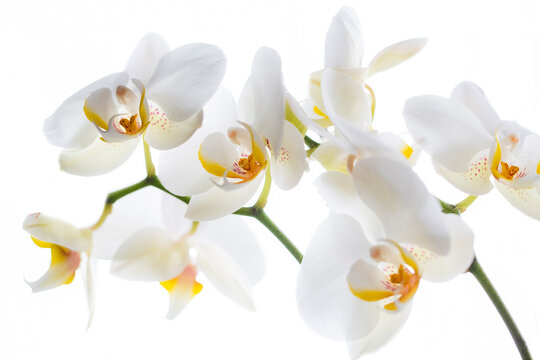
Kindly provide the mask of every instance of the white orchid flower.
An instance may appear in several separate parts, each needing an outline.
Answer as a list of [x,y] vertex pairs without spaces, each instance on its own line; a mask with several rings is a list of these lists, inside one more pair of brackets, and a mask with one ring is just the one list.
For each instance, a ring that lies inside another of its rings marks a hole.
[[[205,126],[189,141],[181,148],[163,153],[160,162],[159,172],[162,183],[171,191],[177,194],[192,196],[185,217],[197,221],[213,220],[230,214],[242,207],[253,197],[264,178],[269,164],[273,178],[282,189],[290,189],[298,183],[307,166],[302,136],[295,126],[285,120],[285,106],[292,106],[297,116],[301,116],[302,110],[291,96],[287,94],[282,82],[281,67],[279,56],[274,50],[263,48],[257,52],[254,60],[252,73],[243,91],[237,106],[233,96],[224,89],[218,92],[205,108]],[[272,155],[268,156],[267,147]]]
[[488,193],[492,188],[492,181],[509,202],[524,213],[536,219],[540,219],[540,137],[514,122],[501,121],[480,88],[473,83],[463,82],[456,87],[449,98],[430,95],[420,96],[409,99],[405,104],[404,113],[405,120],[412,136],[431,156],[436,170],[448,181],[460,190],[472,195],[480,195]]
[[329,118],[334,126],[334,132],[326,128],[307,116],[300,118],[307,128],[318,134],[323,140],[310,156],[320,162],[326,170],[347,172],[347,164],[352,157],[383,156],[391,157],[401,161],[407,161],[412,164],[416,162],[419,152],[408,144],[398,135],[387,132],[378,132],[371,127],[372,116],[369,99],[361,84],[341,72],[331,69],[323,71],[322,82],[327,85],[322,87],[322,99]]
[[372,157],[356,161],[352,177],[336,172],[328,172],[322,175],[316,183],[333,213],[316,231],[304,256],[298,280],[297,298],[300,315],[311,328],[323,336],[348,342],[350,355],[354,359],[366,353],[375,351],[392,338],[405,323],[420,282],[424,279],[431,281],[446,281],[467,270],[473,259],[473,233],[458,215],[443,214],[437,201],[430,195],[422,182],[410,167],[392,159]]
[[92,245],[92,231],[89,229],[80,229],[62,220],[58,219],[39,213],[35,213],[27,216],[23,223],[23,228],[31,237],[33,241],[38,247],[51,249],[51,262],[48,271],[41,277],[37,280],[32,282],[27,282],[33,292],[38,292],[55,288],[65,284],[70,284],[73,280],[81,264],[81,255],[86,252],[87,258],[87,267],[83,271],[89,309],[89,326],[91,321],[94,309],[93,274],[93,270],[91,266],[90,252]]
[[[328,113],[322,98],[325,85],[322,79],[325,69],[333,69],[347,75],[358,83],[357,84],[342,82],[335,84],[339,86],[354,87],[354,92],[365,92],[365,82],[370,76],[398,65],[416,54],[425,46],[427,39],[423,38],[406,40],[396,43],[385,48],[376,55],[366,67],[362,63],[364,47],[360,22],[354,10],[347,6],[340,9],[333,19],[326,36],[324,69],[312,73],[310,77],[310,95],[313,102],[308,106],[319,123],[328,124]],[[351,95],[348,102],[343,104],[344,111],[353,111],[357,107],[355,98]],[[375,105],[369,98],[370,107]]]
[[262,136],[272,155],[270,162],[273,179],[280,188],[288,190],[296,186],[307,167],[303,136],[295,126],[284,118],[287,106],[296,117],[304,117],[303,111],[294,98],[287,92],[283,82],[280,56],[274,49],[263,47],[257,51],[254,57],[251,74],[244,87],[239,102],[240,120],[253,125],[254,129]]
[[[115,210],[95,234],[96,252],[99,256],[107,258],[112,256],[111,271],[113,275],[129,280],[159,282],[169,292],[169,309],[166,318],[173,319],[185,308],[192,298],[202,290],[199,272],[224,295],[248,310],[253,310],[254,306],[250,288],[261,279],[264,273],[264,258],[255,236],[239,218],[231,216],[210,222],[194,223],[184,218],[187,205],[169,195],[160,193],[154,188],[145,188],[115,204]],[[144,211],[139,207],[144,203]],[[129,226],[125,223],[129,218]]]
[[142,39],[133,52],[123,72],[109,75],[80,90],[65,101],[45,122],[44,131],[49,142],[65,149],[60,156],[60,167],[68,173],[86,176],[98,175],[112,171],[126,161],[135,149],[142,134],[150,146],[162,150],[170,149],[181,145],[202,125],[202,108],[219,86],[225,70],[226,60],[220,49],[212,45],[198,43],[181,46],[171,51],[163,38],[155,34],[148,34]]

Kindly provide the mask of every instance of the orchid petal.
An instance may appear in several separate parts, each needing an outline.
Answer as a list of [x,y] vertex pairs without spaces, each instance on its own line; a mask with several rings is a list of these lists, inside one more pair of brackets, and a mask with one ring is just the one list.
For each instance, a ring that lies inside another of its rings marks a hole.
[[470,161],[466,171],[457,173],[449,170],[434,161],[433,164],[436,171],[455,187],[464,192],[473,195],[482,195],[487,193],[492,190],[490,165],[488,160],[489,150],[484,150],[475,155]]
[[336,171],[344,173],[348,173],[347,166],[347,161],[350,154],[341,147],[331,142],[326,142],[319,145],[311,155],[310,157],[314,159],[320,163],[327,171]]
[[125,162],[135,150],[139,140],[138,137],[134,139],[122,142],[109,143],[104,141],[97,137],[92,144],[80,150],[72,151],[63,151],[60,155],[59,159],[61,170],[74,175],[85,176],[94,176],[107,173],[117,168]]
[[249,285],[253,286],[261,280],[265,272],[265,258],[256,236],[242,219],[236,216],[228,216],[213,221],[201,223],[195,235],[202,242],[207,242],[211,243],[222,250],[237,264],[248,281]]
[[535,219],[540,220],[540,193],[538,187],[534,188],[519,188],[504,184],[497,181],[494,181],[495,186],[502,194],[509,203],[516,208],[525,214]]
[[279,155],[271,163],[271,173],[276,184],[283,190],[289,190],[297,185],[308,166],[306,159],[306,154],[304,148],[303,138],[295,126],[288,122],[284,122],[282,143],[279,151]]
[[379,72],[386,70],[402,63],[418,53],[425,45],[428,39],[424,38],[420,38],[416,39],[410,39],[393,44],[380,51],[373,59],[368,67],[369,68],[367,76],[371,76]]
[[362,227],[366,235],[371,239],[375,239],[384,237],[384,230],[378,219],[375,215],[359,198],[354,187],[352,176],[338,172],[330,171],[322,174],[315,180],[315,186],[331,211],[335,213],[339,213],[348,215],[354,218]]
[[39,213],[35,213],[27,216],[23,223],[23,229],[33,237],[43,242],[57,245],[78,252],[89,250],[92,243],[92,235],[91,231],[77,228],[74,226],[62,220],[58,219]]
[[[285,117],[285,90],[282,77],[281,68],[281,61],[278,54],[275,50],[264,47],[257,51],[254,58],[251,75],[243,90],[239,103],[240,112],[241,116],[240,120],[253,125],[260,135],[266,139],[272,149],[280,149],[283,135],[283,125]],[[273,155],[277,157],[278,153]]]
[[341,120],[360,129],[368,129],[371,125],[371,104],[367,94],[362,83],[353,79],[347,75],[337,71],[329,69],[323,72],[321,85],[322,95],[326,112],[329,117],[339,129],[340,122],[336,120]]
[[354,219],[346,215],[330,215],[316,230],[303,259],[298,279],[297,298],[299,313],[308,326],[321,335],[338,340],[355,340],[369,334],[375,326],[379,317],[378,305],[357,299],[351,292],[347,284],[346,277],[352,264],[358,260],[363,254],[368,254],[371,245],[364,235],[361,227]]
[[100,88],[115,88],[119,85],[126,85],[129,77],[127,73],[115,73],[102,78],[80,90],[63,102],[55,112],[48,118],[45,121],[43,129],[45,136],[50,143],[57,146],[71,150],[76,150],[84,148],[90,145],[99,134],[92,123],[88,120],[84,113],[83,108],[85,100],[91,93]]
[[366,158],[357,161],[353,171],[353,179],[356,190],[362,200],[378,217],[384,228],[387,238],[399,243],[410,243],[419,245],[441,255],[447,254],[450,248],[450,240],[444,224],[440,207],[436,200],[428,191],[420,179],[409,166],[388,158]]
[[208,280],[224,295],[248,310],[254,311],[254,305],[251,294],[250,283],[247,276],[239,265],[221,248],[211,242],[205,241],[200,241],[194,246],[197,250],[197,263],[200,269]]
[[[33,292],[37,292],[51,289],[62,285],[71,283],[80,264],[81,261],[80,252],[72,251],[54,244],[49,244],[51,251],[51,264],[47,272],[39,279],[33,282],[26,281],[31,288]],[[39,244],[39,240],[35,243]]]
[[162,281],[161,284],[169,293],[169,306],[166,318],[170,320],[174,319],[189,303],[193,297],[199,293],[202,290],[203,286],[196,281],[197,271],[196,267],[190,264],[183,270],[181,274],[174,278],[166,281]]
[[159,228],[144,228],[129,237],[120,247],[113,257],[111,264],[111,273],[116,276],[127,280],[150,281],[163,281],[171,279],[181,273],[187,265],[189,261],[189,250],[187,245],[183,240],[175,241],[168,232]]
[[374,352],[381,348],[385,344],[391,340],[403,326],[408,318],[412,305],[412,301],[408,301],[399,308],[399,311],[380,311],[379,319],[373,331],[364,338],[354,341],[348,343],[348,348],[350,356],[352,360],[359,358],[361,355]]
[[325,68],[359,68],[361,65],[364,49],[362,33],[360,26],[360,22],[355,12],[352,8],[345,6],[333,17],[332,22],[327,33],[325,43]]
[[168,119],[165,113],[155,106],[150,113],[150,122],[145,132],[144,137],[147,143],[154,148],[161,150],[167,150],[175,148],[184,143],[202,126],[203,116],[203,110],[197,113],[187,120],[180,122],[173,122]]
[[230,214],[236,211],[246,204],[253,196],[264,178],[264,171],[260,171],[256,177],[243,183],[236,184],[240,188],[236,190],[226,191],[217,186],[204,193],[193,196],[189,204],[186,214],[186,218],[196,221],[204,221],[217,219]]
[[161,58],[169,52],[169,47],[165,40],[160,35],[153,33],[148,33],[141,39],[133,51],[127,63],[125,70],[131,77],[139,80],[145,84],[150,80]]
[[360,258],[351,267],[347,276],[347,282],[352,293],[359,298],[365,301],[378,301],[394,295],[394,292],[388,289],[385,284],[386,278],[385,274],[378,268],[376,264],[369,262],[364,259]]
[[466,171],[471,159],[482,150],[489,149],[493,140],[492,136],[484,129],[480,121],[472,111],[463,105],[455,101],[432,95],[426,95],[411,98],[407,100],[403,113],[408,128],[414,140],[428,152],[436,162],[453,172],[462,172]]
[[161,182],[167,189],[176,194],[190,196],[202,193],[211,189],[214,185],[208,173],[203,167],[199,159],[199,149],[204,135],[200,130],[183,145],[174,149],[162,152],[159,159],[158,172]]
[[157,104],[167,115],[168,120],[175,122],[187,120],[200,111],[205,104],[217,90],[225,72],[226,60],[220,49],[212,45],[204,44],[188,44],[175,49],[161,58],[151,78],[147,84],[147,93],[148,99]]
[[469,82],[462,82],[455,87],[450,97],[453,100],[462,104],[471,110],[478,118],[486,131],[490,134],[494,135],[501,122],[497,114],[489,102],[484,93],[476,84]]
[[444,256],[437,256],[432,260],[427,262],[423,266],[421,259],[417,259],[421,267],[422,277],[429,281],[443,282],[448,281],[458,275],[466,272],[469,268],[475,256],[473,246],[474,234],[460,216],[453,214],[445,214],[444,219],[451,238],[450,252]]

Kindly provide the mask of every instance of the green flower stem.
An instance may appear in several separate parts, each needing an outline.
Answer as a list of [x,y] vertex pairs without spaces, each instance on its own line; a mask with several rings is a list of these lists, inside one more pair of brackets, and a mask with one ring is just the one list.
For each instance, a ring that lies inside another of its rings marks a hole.
[[467,210],[467,209],[478,197],[479,196],[469,195],[463,200],[455,205],[456,210],[457,210],[461,213],[462,213]]
[[264,184],[263,189],[259,197],[254,206],[257,209],[262,209],[266,206],[268,197],[270,192],[272,181],[270,168],[268,165],[266,170]]
[[506,307],[476,258],[475,257],[468,271],[473,275],[480,284],[492,302],[506,325],[523,360],[528,360],[532,359],[525,341]]
[[274,235],[299,263],[301,263],[303,258],[302,254],[291,241],[279,228],[262,209],[257,209],[254,207],[244,207],[235,212],[234,214],[239,215],[252,217],[256,219],[268,229]]
[[[120,199],[130,194],[148,186],[152,186],[170,195],[187,204],[190,202],[190,197],[177,195],[165,188],[156,175],[152,175],[137,183],[109,194],[106,201],[103,211],[99,220],[90,229],[95,230],[101,226],[112,211],[113,204]],[[243,216],[253,217],[266,227],[285,247],[300,264],[303,257],[302,253],[298,250],[292,242],[267,215],[262,208],[258,208],[256,205],[251,207],[243,207],[232,214]]]
[[308,146],[310,151],[311,151],[317,148],[320,144],[306,135],[305,137],[304,135],[304,143]]
[[148,178],[155,176],[155,167],[152,161],[150,148],[146,141],[143,139],[144,150],[145,160],[146,169]]

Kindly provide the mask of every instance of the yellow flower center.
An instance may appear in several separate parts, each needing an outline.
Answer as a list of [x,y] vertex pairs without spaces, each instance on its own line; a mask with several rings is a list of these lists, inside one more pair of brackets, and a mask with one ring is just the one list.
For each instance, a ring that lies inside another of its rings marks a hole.
[[504,179],[508,180],[512,180],[519,170],[519,167],[515,166],[509,166],[508,163],[500,161],[501,167],[501,175]]
[[138,133],[142,126],[141,122],[137,122],[138,114],[134,114],[128,118],[126,117],[122,117],[118,122],[118,124],[115,123],[115,127],[119,130],[119,132],[130,135],[133,135]]

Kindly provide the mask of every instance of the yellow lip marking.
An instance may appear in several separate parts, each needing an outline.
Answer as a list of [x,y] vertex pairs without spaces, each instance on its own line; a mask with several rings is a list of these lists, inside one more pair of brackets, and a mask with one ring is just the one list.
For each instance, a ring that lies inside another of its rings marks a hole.
[[[356,290],[349,287],[352,293],[359,298],[365,301],[371,302],[378,301],[388,298],[395,295],[399,295],[399,302],[404,303],[408,301],[413,297],[417,290],[421,277],[418,266],[415,260],[404,251],[402,247],[393,241],[389,240],[388,243],[394,245],[398,250],[404,263],[400,265],[397,272],[390,275],[389,280],[391,283],[397,286],[397,290]],[[395,302],[384,305],[385,309],[394,311],[398,308]],[[409,267],[413,270],[411,272],[408,267]]]
[[[42,248],[49,248],[51,251],[51,261],[50,266],[51,268],[65,262],[69,261],[80,262],[80,255],[77,253],[62,246],[46,242],[33,237],[30,237],[36,245]],[[75,276],[75,271],[68,277],[68,278],[64,280],[63,284],[70,284],[73,280]]]
[[410,159],[413,153],[413,148],[407,144],[406,143],[402,149],[401,148],[401,153],[406,157],[404,158]]
[[[502,178],[509,181],[513,180],[514,176],[519,172],[519,167],[515,166],[511,166],[507,163],[501,161],[502,156],[502,152],[499,140],[496,134],[495,138],[497,145],[497,147],[492,160],[491,169],[493,176],[498,180]],[[513,144],[519,141],[513,134],[510,138]],[[540,169],[540,163],[537,167],[537,174]],[[499,163],[501,167],[501,171],[499,171]]]

